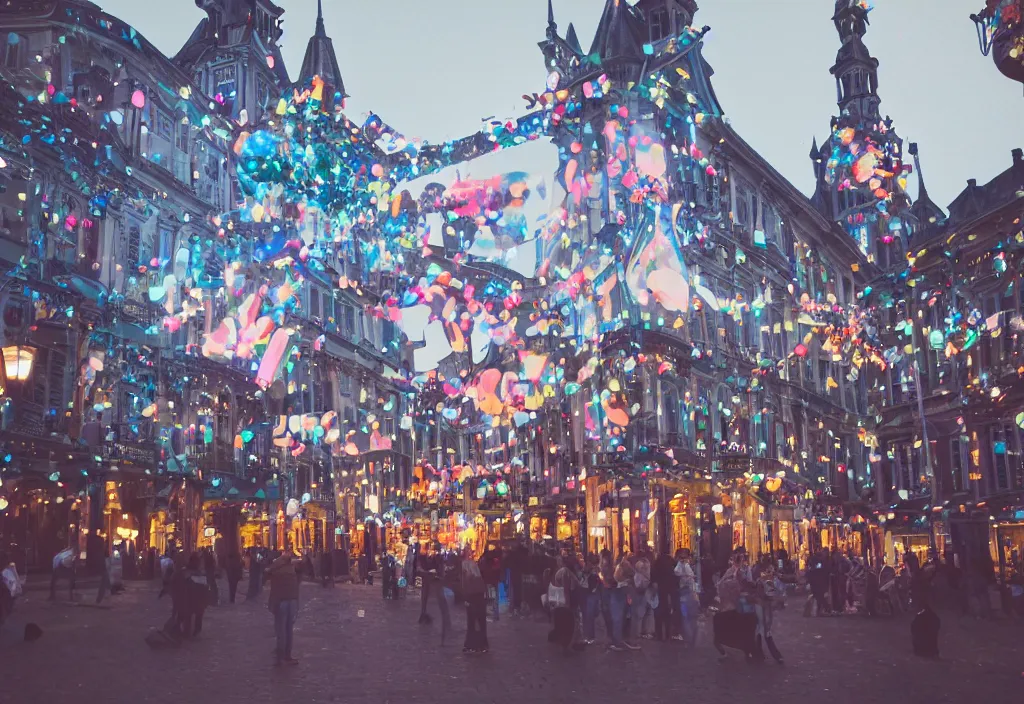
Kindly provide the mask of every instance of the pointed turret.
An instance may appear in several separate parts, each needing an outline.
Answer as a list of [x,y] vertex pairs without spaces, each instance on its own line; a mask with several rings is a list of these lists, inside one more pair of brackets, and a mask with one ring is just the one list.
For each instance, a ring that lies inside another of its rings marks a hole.
[[318,13],[314,35],[309,39],[299,75],[299,84],[303,86],[315,76],[319,76],[325,83],[324,99],[329,99],[335,92],[341,94],[342,98],[348,97],[331,38],[327,35],[324,22],[322,0],[318,0]]
[[598,25],[593,44],[589,52],[592,56],[596,55],[603,62],[614,60],[624,60],[642,63],[645,58],[643,47],[647,40],[647,31],[643,21],[624,0],[606,0],[606,5]]
[[912,141],[909,145],[909,153],[914,157],[914,165],[918,175],[918,195],[910,209],[911,213],[918,222],[917,232],[926,235],[932,234],[943,226],[947,218],[943,210],[931,200],[928,194],[921,169],[917,143]]
[[876,123],[880,120],[877,72],[878,60],[871,56],[863,41],[868,25],[868,13],[870,9],[865,0],[836,0],[833,21],[842,43],[834,65],[829,71],[836,77],[837,91],[837,100],[841,113],[868,123]]
[[583,51],[576,31],[573,23],[570,23],[566,35],[566,42],[577,54],[582,55]]

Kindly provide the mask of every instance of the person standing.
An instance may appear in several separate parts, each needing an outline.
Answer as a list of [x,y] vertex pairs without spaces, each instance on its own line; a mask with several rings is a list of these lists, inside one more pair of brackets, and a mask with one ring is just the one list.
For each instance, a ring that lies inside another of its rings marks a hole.
[[69,599],[73,601],[75,598],[75,573],[77,565],[77,557],[76,552],[72,547],[68,547],[58,553],[53,557],[49,600],[56,600],[56,588],[58,580],[62,577],[67,577],[69,584]]
[[100,576],[100,582],[95,603],[100,604],[104,598],[107,592],[111,590],[111,572],[113,569],[113,556],[107,555],[104,559],[103,569]]
[[486,653],[490,647],[487,636],[486,599],[487,586],[484,580],[478,563],[472,559],[472,553],[467,547],[464,551],[461,567],[461,589],[466,602],[467,626],[463,652],[470,653]]
[[601,580],[599,570],[599,558],[597,554],[591,553],[586,556],[586,560],[580,587],[583,633],[585,645],[591,645],[595,642],[596,630],[596,621],[597,615],[601,608]]
[[636,572],[627,551],[622,557],[615,569],[614,578],[616,589],[615,595],[618,600],[617,609],[613,603],[613,624],[616,610],[620,613],[619,618],[623,625],[620,629],[620,633],[623,633],[622,645],[629,650],[640,650],[640,645],[632,641],[639,632],[639,625],[635,619],[631,619],[628,630],[625,627],[627,615],[638,597],[635,581]]
[[692,556],[689,549],[681,548],[676,553],[677,563],[673,575],[678,578],[679,630],[680,639],[690,648],[695,647],[698,628],[698,617],[700,610],[700,604],[697,594],[697,585],[695,576],[692,566]]
[[255,547],[250,549],[249,562],[249,582],[246,596],[247,600],[255,599],[259,596],[262,586],[263,558],[261,550]]
[[225,567],[229,590],[229,602],[234,604],[238,585],[242,578],[244,569],[242,558],[234,549],[227,557]]
[[274,614],[276,639],[276,665],[295,665],[299,662],[292,656],[293,638],[293,631],[298,612],[298,600],[299,582],[293,551],[289,548],[268,566],[266,571],[270,578],[270,595],[267,608]]
[[209,604],[215,606],[219,605],[219,592],[216,577],[216,561],[212,550],[208,549],[203,552],[203,568],[209,590]]
[[623,641],[623,623],[626,605],[625,592],[619,588],[616,578],[616,570],[611,553],[607,548],[600,552],[600,574],[602,589],[602,607],[604,614],[607,631],[611,639],[610,649],[614,651],[621,651],[625,649]]
[[655,628],[655,640],[668,640],[673,634],[673,624],[678,622],[679,601],[678,580],[674,575],[675,561],[667,553],[660,553],[656,558],[652,567],[652,583],[657,592],[657,606],[654,610]]
[[335,583],[333,568],[333,550],[328,548],[324,550],[321,556],[321,578],[323,587],[333,587]]
[[511,598],[511,613],[516,616],[521,615],[523,600],[523,577],[526,569],[529,556],[526,548],[520,540],[509,553],[507,562],[509,571],[509,575]]
[[488,601],[493,604],[493,619],[496,623],[499,619],[500,611],[499,597],[500,593],[498,586],[501,580],[502,566],[501,551],[493,544],[489,544],[480,561],[482,575],[487,585]]
[[560,645],[565,653],[568,653],[573,641],[575,629],[575,613],[578,606],[577,599],[580,583],[575,571],[577,566],[575,556],[571,554],[566,556],[561,567],[556,571],[551,581],[551,586],[556,590],[561,589],[561,602],[553,604],[553,629],[549,635],[549,642]]
[[429,625],[432,621],[428,611],[428,606],[432,591],[439,588],[439,569],[436,563],[437,559],[436,552],[418,552],[416,569],[420,577],[421,583],[421,611],[418,623],[422,625]]

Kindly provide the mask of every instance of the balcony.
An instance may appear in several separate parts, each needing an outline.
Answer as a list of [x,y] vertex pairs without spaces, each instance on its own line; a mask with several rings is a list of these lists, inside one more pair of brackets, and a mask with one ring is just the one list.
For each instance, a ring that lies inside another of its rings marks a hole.
[[236,474],[237,470],[233,447],[227,443],[214,441],[213,443],[191,445],[186,448],[186,454],[197,469],[205,475],[213,473]]

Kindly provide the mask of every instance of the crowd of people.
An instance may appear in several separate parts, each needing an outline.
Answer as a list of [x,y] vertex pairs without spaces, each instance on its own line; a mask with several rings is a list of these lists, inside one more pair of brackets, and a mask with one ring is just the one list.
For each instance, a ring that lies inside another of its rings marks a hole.
[[[490,647],[487,622],[501,619],[503,605],[511,618],[541,617],[549,621],[548,641],[568,653],[596,645],[600,627],[610,652],[639,650],[643,640],[679,642],[684,648],[696,648],[701,627],[709,630],[713,643],[722,653],[727,646],[746,652],[748,657],[762,657],[763,645],[781,662],[772,634],[775,612],[785,605],[786,594],[805,593],[804,616],[828,616],[858,613],[870,616],[931,610],[934,603],[966,610],[975,603],[983,615],[991,615],[988,588],[993,580],[993,565],[981,562],[964,571],[948,554],[943,561],[933,550],[923,564],[908,550],[899,566],[871,566],[860,556],[833,548],[810,554],[802,571],[784,549],[752,559],[741,546],[720,561],[705,553],[700,560],[685,547],[672,553],[644,550],[614,555],[608,550],[581,555],[562,545],[521,540],[503,545],[489,544],[479,556],[468,549],[450,550],[439,544],[410,541],[402,562],[386,551],[376,560],[367,554],[344,574],[352,574],[354,582],[370,583],[379,575],[383,599],[400,599],[414,588],[419,588],[419,624],[429,626],[439,619],[442,645],[452,634],[451,606],[458,604],[466,607],[465,653],[486,653]],[[273,617],[276,636],[275,659],[279,665],[293,664],[292,633],[298,613],[299,585],[303,578],[333,587],[338,561],[347,562],[347,554],[279,552],[256,548],[221,555],[209,548],[187,554],[171,550],[146,570],[163,579],[159,597],[170,595],[171,614],[159,634],[177,645],[202,633],[205,610],[221,602],[234,603],[247,573],[248,585],[242,589],[247,600],[261,600],[264,583],[270,586],[267,606]],[[54,599],[60,582],[66,580],[74,598],[78,555],[70,548],[54,556],[49,596]],[[122,588],[116,554],[107,560],[96,601]],[[0,609],[10,614],[11,599],[4,600]],[[222,595],[220,579],[227,583]]]
[[513,618],[541,612],[552,622],[548,640],[568,652],[596,644],[598,625],[602,624],[610,651],[640,650],[640,640],[679,641],[687,648],[696,648],[699,618],[713,603],[719,611],[737,610],[756,614],[760,629],[770,635],[772,607],[784,590],[781,579],[795,580],[795,567],[783,550],[776,565],[768,555],[750,566],[745,551],[740,548],[722,570],[709,558],[699,563],[689,549],[656,555],[649,551],[626,553],[615,559],[609,550],[583,556],[522,541],[504,550],[491,544],[478,560],[469,552],[446,551],[439,543],[414,548],[402,574],[407,584],[420,583],[420,625],[432,624],[431,607],[436,604],[443,643],[451,631],[450,603],[465,603],[467,612],[466,652],[479,652],[487,650],[486,621],[500,619],[499,595],[504,595]]

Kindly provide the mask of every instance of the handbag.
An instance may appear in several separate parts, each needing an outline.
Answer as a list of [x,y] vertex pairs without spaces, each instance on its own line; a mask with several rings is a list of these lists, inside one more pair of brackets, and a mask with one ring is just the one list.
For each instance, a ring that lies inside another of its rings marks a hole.
[[564,607],[567,605],[565,591],[564,587],[556,586],[553,582],[548,586],[547,599],[547,603],[549,607],[556,608]]

